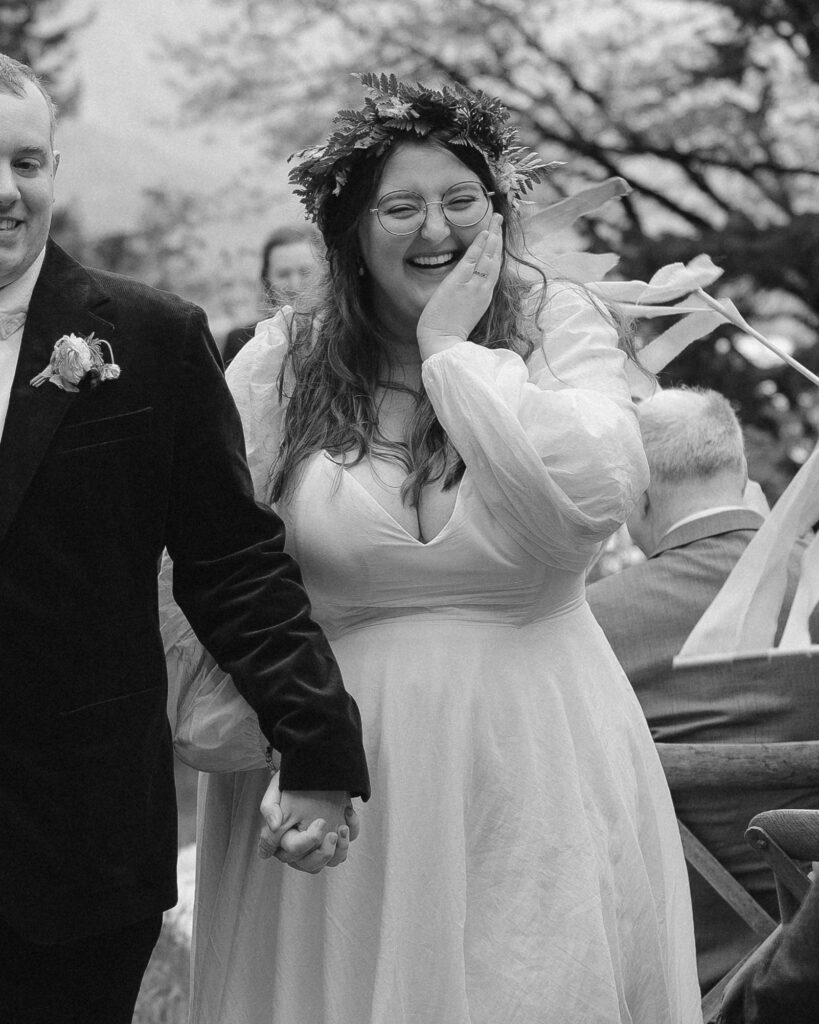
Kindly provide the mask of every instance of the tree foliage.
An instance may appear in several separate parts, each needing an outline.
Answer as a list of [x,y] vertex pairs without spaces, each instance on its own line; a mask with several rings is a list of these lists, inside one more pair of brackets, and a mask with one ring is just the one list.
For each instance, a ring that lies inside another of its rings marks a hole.
[[[500,96],[512,111],[526,141],[546,158],[566,161],[545,188],[546,200],[573,193],[583,183],[615,175],[625,177],[635,189],[629,197],[585,224],[586,241],[592,249],[618,251],[624,275],[646,279],[659,265],[706,252],[725,270],[722,286],[761,330],[789,337],[814,366],[819,316],[819,53],[819,17],[814,0],[447,0],[313,0],[230,0],[231,26],[217,36],[196,40],[180,54],[192,83],[190,109],[203,113],[223,109],[254,123],[276,153],[318,141],[336,108],[360,102],[360,91],[349,72],[382,69],[405,77],[456,82]],[[777,438],[783,458],[799,459],[816,433],[814,390],[789,370],[754,366],[737,353],[729,336],[726,347],[703,343],[670,366],[668,378],[717,386],[737,401],[746,420]]]
[[500,96],[511,109],[525,136],[548,158],[566,159],[568,168],[551,183],[556,193],[573,191],[578,180],[623,175],[635,189],[614,225],[597,228],[600,243],[636,237],[675,247],[680,256],[709,242],[731,277],[757,273],[758,252],[743,258],[751,235],[756,251],[781,253],[799,241],[786,265],[775,255],[763,266],[764,286],[781,288],[804,302],[808,324],[815,327],[819,306],[817,199],[819,142],[814,124],[819,96],[819,20],[805,0],[723,0],[450,0],[407,0],[403,2],[317,0],[309,6],[284,0],[246,0],[232,6],[234,20],[229,32],[200,42],[182,52],[196,77],[193,105],[203,112],[227,106],[238,115],[256,117],[275,145],[314,141],[337,107],[355,99],[360,90],[349,78],[350,71],[383,68],[407,77],[447,79]]
[[83,13],[69,13],[67,0],[4,0],[0,6],[0,51],[32,67],[42,78],[62,113],[70,113],[77,101],[79,90],[79,80],[72,63],[74,55],[71,44],[73,34],[94,16],[91,7]]

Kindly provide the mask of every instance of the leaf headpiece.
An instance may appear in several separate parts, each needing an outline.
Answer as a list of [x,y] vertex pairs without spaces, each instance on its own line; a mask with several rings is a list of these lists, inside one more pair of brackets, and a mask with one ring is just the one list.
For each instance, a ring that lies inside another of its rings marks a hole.
[[339,196],[348,182],[355,162],[363,153],[377,159],[398,142],[423,140],[432,135],[450,145],[469,147],[481,154],[488,166],[498,191],[504,193],[514,206],[555,164],[544,164],[535,152],[518,144],[518,129],[508,124],[509,112],[499,99],[491,97],[481,91],[473,92],[457,84],[437,90],[422,85],[401,82],[394,75],[356,74],[370,93],[361,110],[340,110],[333,121],[334,128],[325,144],[293,154],[289,159],[299,161],[289,173],[289,179],[306,208],[308,220],[319,221],[326,202],[333,196]]

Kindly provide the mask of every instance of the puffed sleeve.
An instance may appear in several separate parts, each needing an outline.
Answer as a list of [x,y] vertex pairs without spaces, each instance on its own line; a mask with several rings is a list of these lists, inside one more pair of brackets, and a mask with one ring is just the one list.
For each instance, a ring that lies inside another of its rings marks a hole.
[[287,311],[279,311],[275,316],[258,324],[254,336],[239,352],[228,368],[226,378],[241,418],[248,463],[257,500],[264,501],[269,488],[269,472],[278,452],[285,406],[279,401],[278,384],[281,367],[287,353],[288,341]]
[[578,286],[551,284],[538,323],[540,341],[527,361],[507,350],[490,350],[466,341],[430,356],[423,364],[423,382],[439,420],[464,461],[474,483],[491,512],[533,557],[562,570],[583,571],[599,544],[623,523],[649,480],[636,414],[625,377],[625,355],[617,346],[617,333],[607,317]]
[[[260,728],[257,715],[236,688],[230,675],[222,669],[196,636],[173,596],[173,562],[166,554],[159,577],[159,599],[161,628],[168,678],[167,710],[177,756],[188,765],[202,772],[239,771],[265,767],[267,742]],[[228,371],[229,382],[241,419],[256,499],[264,501],[269,469],[277,451],[282,412],[278,399],[277,378],[287,347],[282,316],[259,323],[254,336]]]

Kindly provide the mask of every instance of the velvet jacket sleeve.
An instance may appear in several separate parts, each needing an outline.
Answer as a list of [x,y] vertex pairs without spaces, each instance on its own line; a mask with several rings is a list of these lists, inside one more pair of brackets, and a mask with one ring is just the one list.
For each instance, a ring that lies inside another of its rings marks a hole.
[[335,661],[320,628],[313,622],[298,567],[284,549],[284,525],[272,510],[256,501],[244,451],[242,427],[203,313],[192,306],[187,318],[181,365],[179,369],[175,442],[166,543],[174,565],[174,596],[196,633],[257,714],[265,736],[281,755],[281,785],[283,789],[342,790],[367,798],[369,787],[358,708],[345,690]]

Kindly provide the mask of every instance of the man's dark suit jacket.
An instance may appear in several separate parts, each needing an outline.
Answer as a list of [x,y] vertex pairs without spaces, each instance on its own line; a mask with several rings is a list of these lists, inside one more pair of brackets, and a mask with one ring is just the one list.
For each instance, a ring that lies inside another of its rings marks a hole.
[[[0,913],[17,932],[35,943],[64,941],[127,925],[174,904],[177,837],[171,738],[166,716],[166,671],[158,624],[157,564],[165,546],[174,560],[176,598],[198,635],[256,710],[264,733],[282,755],[281,788],[340,790],[367,796],[368,782],[357,707],[345,691],[327,643],[312,620],[297,567],[283,551],[283,525],[273,513],[255,502],[244,456],[242,431],[203,312],[191,304],[115,275],[84,269],[50,241],[27,318],[0,451],[0,670],[3,676],[0,727]],[[49,363],[54,343],[65,333],[109,340],[122,375],[78,394],[28,382]]]
[[[768,673],[749,685],[747,705],[743,700],[741,681],[729,696],[699,685],[693,675],[673,672],[671,662],[764,520],[751,510],[727,510],[684,524],[664,537],[657,551],[646,561],[596,581],[587,590],[588,601],[635,690],[656,742],[777,741],[816,739],[819,734],[819,690],[813,707],[794,707],[787,694]],[[819,807],[819,789],[807,791],[768,791],[720,793],[718,797],[675,793],[677,814],[772,916],[777,915],[777,902],[772,875],[743,839],[745,828],[754,813],[774,807]],[[705,991],[757,943],[753,933],[697,873],[690,870],[700,982]],[[788,585],[778,632],[782,630],[798,577],[798,554],[794,555],[790,567]],[[759,689],[766,710],[752,721],[748,706],[761,707]],[[814,637],[818,618],[810,620]]]

